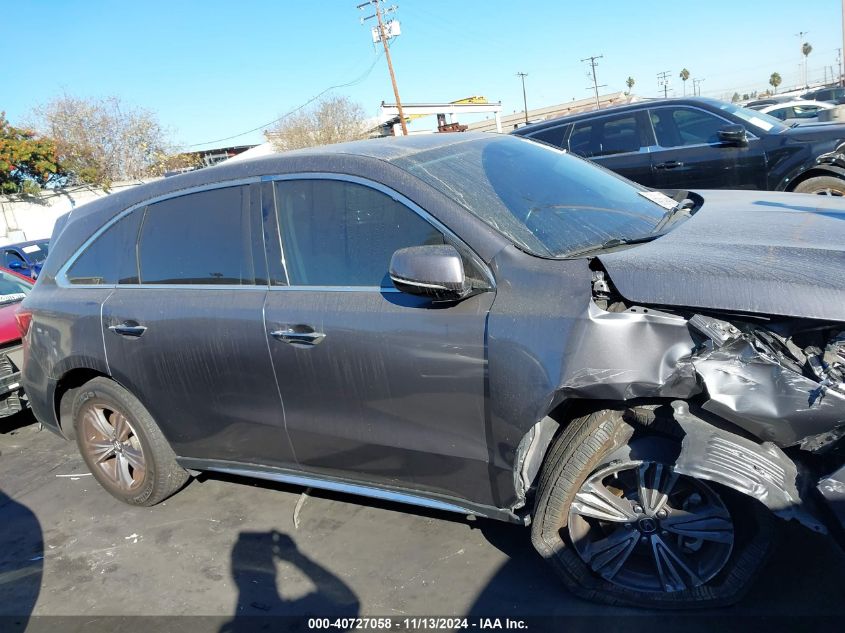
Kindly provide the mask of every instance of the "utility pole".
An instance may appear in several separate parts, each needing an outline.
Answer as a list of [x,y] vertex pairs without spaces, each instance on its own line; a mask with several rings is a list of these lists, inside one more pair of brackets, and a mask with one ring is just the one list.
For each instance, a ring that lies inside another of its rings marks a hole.
[[[839,53],[840,69],[840,83],[845,86],[845,73],[842,68],[842,48],[837,49]],[[843,45],[845,45],[845,0],[842,0],[842,26],[843,30],[842,34],[843,40]]]
[[593,56],[586,58],[580,60],[583,62],[589,61],[591,66],[591,72],[593,84],[593,88],[595,93],[595,98],[596,108],[599,109],[600,105],[598,90],[599,87],[604,87],[607,85],[598,85],[597,82],[596,73],[595,69],[597,65],[596,62],[597,59],[603,59],[603,54],[598,56]]
[[[843,84],[842,57],[842,48],[837,48],[837,70],[839,77],[837,83],[841,85]],[[843,4],[845,4],[845,0],[843,0]],[[845,27],[845,24],[842,25]]]
[[521,79],[523,95],[524,103],[524,109],[525,121],[526,125],[529,123],[527,105],[527,101],[525,87],[525,78],[528,74],[521,72],[515,73]]
[[668,98],[668,89],[669,81],[668,77],[670,76],[672,71],[664,71],[657,74],[658,82],[658,86],[662,86],[664,90],[664,98]]
[[[381,0],[370,0],[357,6],[358,9],[362,9],[370,5],[375,5],[375,14],[361,19],[362,23],[374,17],[378,20],[378,36],[384,47],[385,54],[400,121],[403,136],[407,136],[408,132],[402,107],[392,62],[389,49],[388,40],[392,36],[386,31],[383,19],[384,13],[380,4]],[[387,10],[387,12],[394,12],[398,7],[394,5]]]

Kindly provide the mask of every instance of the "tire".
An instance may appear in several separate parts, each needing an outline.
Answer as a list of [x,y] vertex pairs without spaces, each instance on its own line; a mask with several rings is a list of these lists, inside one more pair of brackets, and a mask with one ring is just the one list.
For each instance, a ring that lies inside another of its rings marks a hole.
[[104,489],[121,501],[134,506],[152,506],[175,494],[187,481],[190,475],[176,463],[176,456],[147,410],[130,392],[108,378],[98,377],[93,379],[69,395],[73,399],[71,408],[76,440],[81,454],[90,471]]
[[840,178],[833,176],[816,176],[803,181],[797,185],[793,191],[797,193],[806,193],[822,195],[830,195],[839,197],[845,195],[845,179]]
[[[679,449],[678,438],[656,426],[645,431],[627,424],[620,411],[604,410],[573,420],[551,445],[538,483],[531,536],[534,547],[549,562],[568,589],[579,597],[608,604],[665,609],[701,608],[730,604],[742,598],[771,551],[774,528],[771,513],[757,501],[715,484],[675,474],[670,468]],[[617,517],[614,505],[611,521],[598,520],[592,513],[604,514],[600,506],[590,505],[592,491],[604,486],[611,481],[610,489],[619,490],[618,504],[626,513]],[[690,520],[698,512],[709,517],[705,539],[689,536]],[[626,481],[648,481],[651,475],[659,482],[648,492],[626,492]],[[662,495],[649,496],[660,490],[672,491],[659,512]],[[675,579],[671,571],[695,569],[695,578],[680,572]],[[641,513],[628,520],[627,515],[638,508]],[[681,494],[687,495],[680,509],[678,499]]]

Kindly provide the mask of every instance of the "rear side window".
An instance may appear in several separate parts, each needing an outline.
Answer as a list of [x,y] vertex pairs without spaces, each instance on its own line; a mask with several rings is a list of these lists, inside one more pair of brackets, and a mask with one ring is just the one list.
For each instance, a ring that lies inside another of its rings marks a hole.
[[149,284],[255,285],[255,273],[252,258],[249,212],[249,189],[245,186],[235,186],[188,194],[147,206],[138,244],[138,256],[141,284]]
[[403,204],[381,192],[361,184],[332,180],[294,180],[277,182],[276,198],[280,229],[282,233],[285,263],[291,285],[312,286],[392,286],[388,273],[390,259],[396,250],[410,246],[445,243],[443,235],[429,223]]
[[569,147],[572,152],[587,157],[596,157],[638,151],[643,145],[643,135],[635,113],[608,117],[575,123],[569,141]]
[[136,243],[140,221],[143,214],[143,209],[132,212],[116,222],[92,242],[70,267],[66,275],[69,282],[76,285],[94,285],[133,284],[138,282],[136,260]]

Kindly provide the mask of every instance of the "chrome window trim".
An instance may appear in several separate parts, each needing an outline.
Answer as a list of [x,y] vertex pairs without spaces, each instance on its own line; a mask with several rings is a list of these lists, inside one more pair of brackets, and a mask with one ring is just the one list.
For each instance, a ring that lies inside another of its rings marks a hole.
[[[354,175],[331,172],[303,172],[261,176],[261,182],[291,181],[296,180],[331,180],[361,185],[379,191],[407,208],[442,233],[448,238],[461,245],[470,253],[474,263],[484,276],[490,290],[495,289],[495,281],[489,268],[480,256],[463,240],[434,216],[405,196],[382,183]],[[287,269],[282,234],[282,228],[279,224],[278,211],[276,204],[276,186],[273,187],[274,205],[282,261],[288,286],[270,286],[271,290],[310,290],[351,292],[355,291],[374,292],[401,292],[393,286],[327,286],[291,285]]]
[[[161,287],[173,288],[178,287],[188,287],[192,288],[205,287],[226,288],[226,286],[214,286],[210,284],[149,284],[71,284],[66,276],[69,269],[89,246],[106,231],[123,218],[136,211],[152,204],[195,193],[236,186],[247,185],[260,182],[261,177],[250,177],[246,178],[205,184],[178,190],[147,199],[125,209],[113,217],[102,226],[77,249],[59,270],[55,277],[57,286],[64,289],[76,288],[83,289],[102,289],[122,287],[142,287],[146,288]],[[228,288],[265,288],[264,284],[258,285],[232,286]]]

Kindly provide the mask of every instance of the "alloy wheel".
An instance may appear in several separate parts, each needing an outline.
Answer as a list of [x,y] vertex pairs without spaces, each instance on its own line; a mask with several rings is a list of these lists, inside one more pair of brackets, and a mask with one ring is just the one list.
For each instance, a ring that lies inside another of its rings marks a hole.
[[842,197],[845,195],[845,191],[829,187],[825,187],[811,192],[809,192],[817,195],[821,195],[838,197]]
[[99,469],[109,483],[124,492],[134,491],[143,484],[146,471],[144,453],[139,439],[134,429],[126,416],[120,412],[105,405],[93,403],[88,406],[81,417],[82,445],[93,468]]
[[734,528],[731,516],[719,495],[705,482],[673,472],[671,466],[657,462],[641,461],[614,464],[592,474],[581,486],[570,507],[567,526],[571,541],[580,558],[597,574],[609,582],[631,590],[650,592],[677,592],[703,585],[721,571],[729,559],[734,544]]

